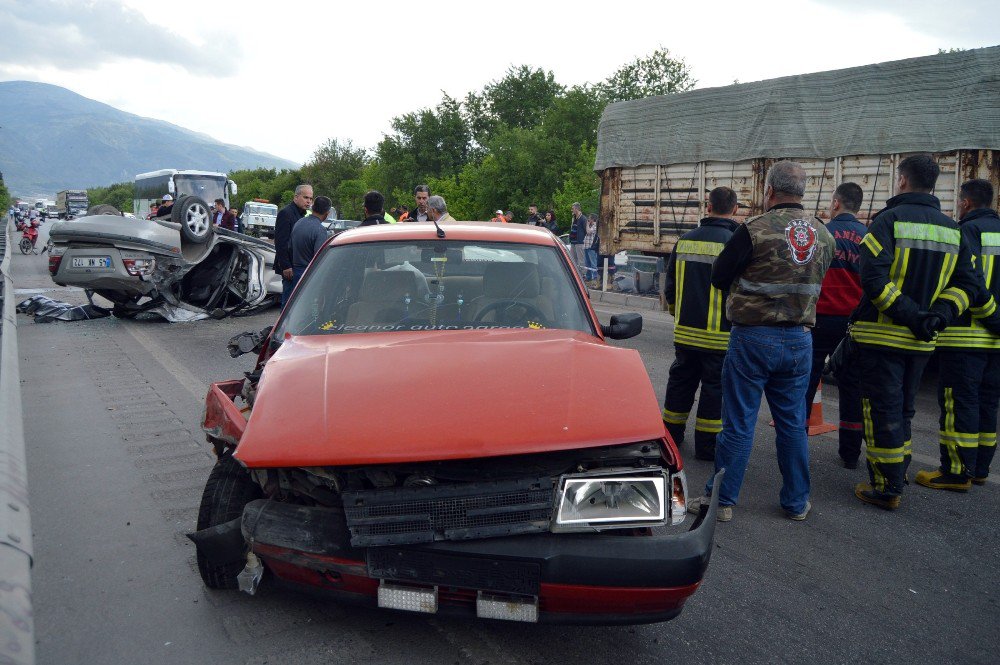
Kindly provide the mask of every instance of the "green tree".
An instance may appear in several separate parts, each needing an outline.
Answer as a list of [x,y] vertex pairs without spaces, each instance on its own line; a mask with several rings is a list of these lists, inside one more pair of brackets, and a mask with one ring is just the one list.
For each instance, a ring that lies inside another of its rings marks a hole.
[[480,146],[484,146],[493,139],[502,127],[527,129],[537,126],[557,98],[564,93],[565,88],[556,81],[553,72],[521,65],[509,68],[504,78],[488,83],[480,93],[468,93],[465,102],[466,118],[473,137]]
[[471,158],[471,133],[463,116],[460,102],[444,93],[442,100],[434,109],[424,109],[395,117],[392,121],[393,133],[385,137],[377,146],[375,152],[379,167],[370,171],[369,185],[385,194],[389,207],[402,203],[408,203],[415,185],[424,183],[433,178],[458,178],[461,170]]
[[599,120],[606,104],[601,94],[593,86],[586,85],[572,87],[563,95],[555,99],[540,123],[547,135],[564,141],[573,146],[596,145],[597,131]]
[[489,219],[492,212],[499,208],[514,210],[516,218],[523,218],[526,207],[533,202],[544,207],[562,184],[562,175],[567,165],[573,162],[577,149],[566,142],[545,132],[541,126],[529,129],[517,128],[503,128],[487,146],[487,154],[480,162],[464,170],[462,184],[468,187],[468,198],[474,207],[469,212],[477,219]]
[[11,201],[11,198],[8,190],[1,176],[0,178],[0,215],[5,215],[9,209]]
[[363,207],[363,200],[366,193],[370,189],[364,181],[359,179],[343,180],[338,186],[337,195],[340,205],[337,209],[339,218],[344,219],[349,219],[360,220],[364,218]]
[[300,171],[302,179],[312,184],[315,196],[327,196],[332,199],[334,207],[339,211],[343,208],[344,203],[340,200],[338,192],[341,183],[350,180],[358,180],[369,159],[367,151],[362,148],[355,148],[350,140],[340,140],[331,138],[317,149],[312,158]]
[[668,49],[661,47],[648,56],[639,58],[621,67],[607,79],[596,87],[608,103],[686,91],[692,89],[697,81],[691,77],[690,68],[684,60],[672,58]]
[[569,229],[571,217],[571,207],[574,202],[580,202],[584,213],[598,212],[599,208],[600,188],[600,180],[593,169],[596,157],[596,147],[585,145],[580,148],[575,161],[564,175],[562,185],[553,197],[554,208],[561,230],[565,231]]
[[96,187],[88,189],[89,206],[94,206],[104,204],[110,205],[123,212],[130,212],[133,210],[134,188],[134,182],[124,182],[120,183],[116,183],[106,187]]

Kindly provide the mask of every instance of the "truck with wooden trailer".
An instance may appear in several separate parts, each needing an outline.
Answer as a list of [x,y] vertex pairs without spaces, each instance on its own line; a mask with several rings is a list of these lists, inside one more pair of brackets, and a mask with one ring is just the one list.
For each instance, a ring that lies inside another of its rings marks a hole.
[[865,222],[882,209],[893,194],[897,163],[911,153],[932,153],[942,169],[935,192],[945,213],[954,216],[960,183],[972,178],[987,178],[1000,190],[1000,46],[979,49],[688,92],[612,104],[606,108],[600,121],[595,169],[601,177],[600,239],[603,252],[637,251],[656,256],[668,256],[680,234],[695,228],[706,213],[707,194],[718,185],[734,188],[739,198],[738,220],[763,213],[765,173],[774,162],[790,158],[801,163],[809,176],[803,206],[824,221],[833,190],[842,182],[856,182],[866,195],[858,218]]

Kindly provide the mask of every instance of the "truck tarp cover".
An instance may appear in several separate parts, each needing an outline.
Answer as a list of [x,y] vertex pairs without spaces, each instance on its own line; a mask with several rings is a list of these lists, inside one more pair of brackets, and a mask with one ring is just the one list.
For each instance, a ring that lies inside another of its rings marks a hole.
[[945,152],[958,149],[995,149],[1000,141],[1000,46],[708,89],[612,104],[606,108],[600,121],[595,169],[719,161],[737,161],[758,158],[832,158],[837,156],[915,152]]

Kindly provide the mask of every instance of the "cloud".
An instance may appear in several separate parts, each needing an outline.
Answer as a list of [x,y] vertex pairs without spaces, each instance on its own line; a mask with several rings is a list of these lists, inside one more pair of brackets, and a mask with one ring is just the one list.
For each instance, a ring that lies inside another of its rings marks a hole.
[[151,23],[142,13],[117,2],[102,0],[84,3],[67,0],[0,0],[0,25],[5,26],[0,41],[0,64],[22,67],[55,67],[65,70],[91,70],[105,64],[123,60],[138,60],[177,66],[193,74],[215,77],[225,77],[236,73],[239,60],[239,49],[229,42],[224,44],[197,39],[202,27],[192,21],[181,17],[169,28]]
[[[941,41],[937,48],[972,47],[1000,44],[1000,33],[996,19],[996,0],[954,0],[948,3],[937,0],[909,0],[903,3],[896,0],[819,0],[819,4],[827,5],[846,13],[857,12],[859,22],[874,11],[892,15],[916,31]],[[892,39],[892,34],[886,34],[885,39]]]

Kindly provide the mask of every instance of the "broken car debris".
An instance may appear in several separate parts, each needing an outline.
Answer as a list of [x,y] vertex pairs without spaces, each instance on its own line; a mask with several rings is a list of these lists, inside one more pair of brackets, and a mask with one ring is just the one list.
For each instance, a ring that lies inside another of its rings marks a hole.
[[61,286],[79,286],[112,302],[112,314],[121,318],[131,318],[143,312],[155,313],[172,322],[189,321],[253,313],[277,303],[281,290],[281,278],[273,270],[274,246],[266,241],[228,230],[213,227],[208,205],[197,196],[186,196],[176,201],[170,218],[148,220],[128,218],[112,214],[100,214],[54,224],[50,232],[49,270],[55,283]]

